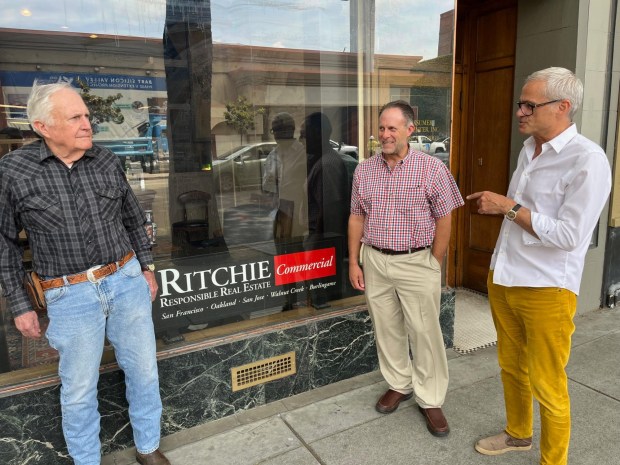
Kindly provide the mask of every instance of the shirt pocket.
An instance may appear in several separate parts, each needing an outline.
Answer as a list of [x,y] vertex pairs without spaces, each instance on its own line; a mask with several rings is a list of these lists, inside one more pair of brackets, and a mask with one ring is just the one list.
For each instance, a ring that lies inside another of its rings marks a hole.
[[65,218],[59,198],[52,194],[47,194],[43,195],[33,195],[26,198],[22,201],[18,209],[23,227],[28,231],[39,232],[53,232],[63,229],[65,225]]
[[101,187],[96,189],[97,199],[100,218],[107,221],[113,221],[121,217],[120,216],[121,208],[124,196],[124,192],[121,188],[114,186],[109,186],[107,187]]
[[396,193],[396,209],[403,215],[411,218],[414,214],[419,215],[421,211],[428,210],[428,203],[423,183],[413,184],[400,187]]

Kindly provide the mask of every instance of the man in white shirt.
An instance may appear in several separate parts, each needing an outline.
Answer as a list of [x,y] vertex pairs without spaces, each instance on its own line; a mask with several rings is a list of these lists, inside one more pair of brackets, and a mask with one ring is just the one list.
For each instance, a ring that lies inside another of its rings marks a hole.
[[570,438],[570,405],[565,368],[568,362],[574,325],[573,320],[585,256],[594,230],[611,189],[611,174],[608,159],[600,147],[578,133],[572,118],[582,102],[583,88],[581,81],[569,70],[562,68],[549,68],[534,73],[527,78],[523,87],[516,112],[520,132],[530,136],[524,144],[506,196],[486,191],[468,195],[467,200],[476,199],[480,214],[501,214],[505,217],[491,262],[487,285],[490,304],[498,338],[498,357],[504,390],[507,426],[500,434],[478,441],[474,448],[484,455],[498,455],[510,451],[531,450],[533,426],[533,397],[540,403],[541,429],[541,465],[566,465]]
[[[300,244],[302,236],[306,235],[308,231],[308,213],[306,193],[303,187],[306,182],[308,174],[306,152],[303,144],[294,138],[295,124],[293,116],[285,112],[277,113],[272,122],[272,132],[277,145],[268,155],[265,162],[262,185],[264,192],[272,196],[273,209],[270,215],[273,220],[273,236],[277,254],[291,253],[295,243]],[[297,299],[297,294],[290,291],[295,285],[285,285],[285,299],[282,310],[293,310]]]
[[277,145],[266,158],[262,184],[264,192],[273,195],[274,211],[274,240],[289,240],[293,237],[303,236],[308,233],[306,195],[303,188],[307,178],[307,165],[306,152],[303,144],[294,138],[295,122],[292,116],[288,113],[283,112],[277,114],[272,121],[272,132]]

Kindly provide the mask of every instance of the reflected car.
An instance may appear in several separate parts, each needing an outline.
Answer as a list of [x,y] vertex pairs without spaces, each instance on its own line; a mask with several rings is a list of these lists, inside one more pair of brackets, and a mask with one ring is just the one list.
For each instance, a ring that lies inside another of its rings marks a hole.
[[237,147],[221,155],[217,159],[213,161],[212,166],[216,189],[219,185],[220,192],[230,192],[236,188],[260,187],[262,183],[262,176],[265,160],[270,152],[278,145],[274,142],[265,142],[263,143],[255,143]]
[[347,154],[339,153],[340,157],[344,163],[347,173],[348,177],[349,187],[352,185],[353,177],[354,172],[360,162],[352,156]]
[[416,150],[424,152],[432,155],[447,151],[446,147],[442,141],[432,141],[429,137],[422,135],[414,135],[409,138],[409,145]]
[[337,142],[330,139],[330,144],[336,151],[342,155],[348,155],[352,157],[356,160],[360,159],[359,158],[359,154],[358,147],[345,144],[342,142]]
[[444,141],[440,141],[444,144],[446,151],[450,152],[450,137],[448,137],[443,140]]
[[449,163],[450,153],[448,152],[443,152],[439,151],[431,155],[432,156],[439,159],[440,160],[449,168]]

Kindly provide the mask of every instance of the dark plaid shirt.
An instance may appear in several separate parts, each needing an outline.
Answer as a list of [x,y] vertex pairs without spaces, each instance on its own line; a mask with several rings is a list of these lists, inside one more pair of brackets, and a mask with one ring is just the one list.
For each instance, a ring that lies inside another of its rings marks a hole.
[[128,252],[133,249],[142,265],[152,263],[151,245],[144,228],[145,215],[127,181],[118,157],[107,149],[95,146],[69,168],[53,155],[44,142],[33,142],[0,158],[0,283],[13,315],[17,316],[32,309],[22,285],[24,270],[22,259],[23,252],[18,244],[18,236],[21,230],[25,230],[32,253],[33,269],[41,276],[54,277],[83,272],[91,267],[118,261]]

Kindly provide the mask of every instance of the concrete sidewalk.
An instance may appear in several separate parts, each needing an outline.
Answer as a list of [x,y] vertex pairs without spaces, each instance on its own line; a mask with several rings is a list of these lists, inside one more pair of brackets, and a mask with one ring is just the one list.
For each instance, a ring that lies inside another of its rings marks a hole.
[[[405,465],[432,465],[439,464],[462,465],[535,465],[539,463],[539,424],[536,411],[534,446],[530,452],[513,452],[497,457],[482,456],[473,450],[476,439],[499,432],[505,425],[503,398],[495,347],[490,347],[464,356],[448,349],[451,383],[444,411],[451,427],[451,434],[446,438],[436,438],[428,433],[424,420],[412,400],[402,403],[398,410],[388,415],[376,413],[374,405],[387,386],[378,372],[366,374],[228,417],[163,438],[161,446],[173,465]],[[572,436],[569,463],[573,465],[603,465],[620,464],[620,310],[598,310],[576,318],[576,331],[568,370],[573,414]],[[103,459],[103,465],[134,465],[134,449],[110,454]]]

